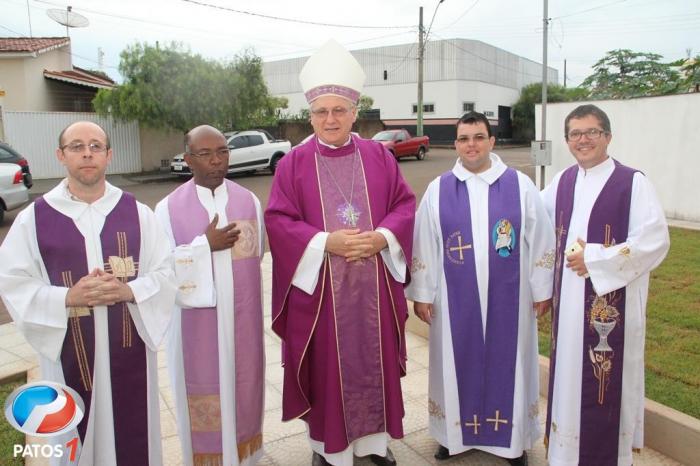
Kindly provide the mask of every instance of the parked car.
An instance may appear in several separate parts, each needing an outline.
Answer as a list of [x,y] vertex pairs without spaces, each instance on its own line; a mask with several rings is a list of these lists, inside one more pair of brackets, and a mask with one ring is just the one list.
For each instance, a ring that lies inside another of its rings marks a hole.
[[397,129],[395,130],[387,130],[377,133],[372,139],[379,142],[383,145],[398,159],[407,156],[414,156],[419,160],[423,160],[429,149],[429,136],[412,137],[406,129]]
[[[225,133],[230,151],[228,173],[252,171],[259,169],[269,169],[274,174],[278,161],[292,149],[289,141],[274,139],[267,131],[261,130],[244,131]],[[175,156],[171,164],[171,173],[190,177],[191,173],[184,159],[184,152]]]
[[0,163],[15,163],[21,167],[23,175],[23,183],[29,190],[33,185],[33,181],[28,162],[26,159],[10,146],[6,143],[0,142]]
[[20,207],[29,200],[28,188],[24,185],[24,174],[20,166],[15,163],[0,163],[0,224],[3,221],[5,212]]

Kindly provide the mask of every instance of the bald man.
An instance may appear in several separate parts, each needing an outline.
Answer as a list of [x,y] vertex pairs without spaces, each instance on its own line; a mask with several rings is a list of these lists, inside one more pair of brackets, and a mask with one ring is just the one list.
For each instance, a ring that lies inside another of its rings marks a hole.
[[59,446],[79,437],[78,461],[70,461],[69,454],[51,461],[56,464],[105,465],[162,465],[156,351],[168,326],[175,296],[166,236],[149,208],[137,202],[133,196],[108,183],[104,175],[113,155],[108,136],[103,128],[92,122],[81,121],[71,124],[60,133],[56,156],[68,174],[58,186],[38,199],[18,215],[0,248],[0,294],[19,330],[38,353],[42,379],[66,384],[79,394],[85,405],[85,416],[75,430],[48,439]]
[[230,151],[222,133],[211,126],[200,126],[191,130],[185,137],[185,159],[194,177],[156,205],[156,215],[168,233],[173,254],[178,292],[168,347],[168,361],[176,403],[177,421],[185,465],[212,464],[235,465],[254,465],[262,456],[262,432],[264,381],[263,319],[260,263],[264,249],[263,224],[260,203],[253,193],[226,178]]

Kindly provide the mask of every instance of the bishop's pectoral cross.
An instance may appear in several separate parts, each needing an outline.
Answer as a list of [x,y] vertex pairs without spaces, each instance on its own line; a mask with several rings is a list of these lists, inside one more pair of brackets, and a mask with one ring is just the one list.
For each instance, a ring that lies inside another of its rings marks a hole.
[[460,261],[464,261],[463,250],[472,248],[472,244],[462,244],[462,236],[458,234],[458,246],[448,248],[450,252],[454,251],[458,251],[459,255]]

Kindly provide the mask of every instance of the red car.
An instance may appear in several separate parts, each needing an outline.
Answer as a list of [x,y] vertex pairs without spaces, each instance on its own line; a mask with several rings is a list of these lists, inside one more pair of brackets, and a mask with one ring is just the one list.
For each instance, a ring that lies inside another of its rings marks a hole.
[[397,130],[387,130],[377,133],[372,139],[379,142],[383,145],[398,159],[407,156],[414,156],[419,160],[423,160],[429,149],[429,136],[412,137],[405,129],[399,129]]

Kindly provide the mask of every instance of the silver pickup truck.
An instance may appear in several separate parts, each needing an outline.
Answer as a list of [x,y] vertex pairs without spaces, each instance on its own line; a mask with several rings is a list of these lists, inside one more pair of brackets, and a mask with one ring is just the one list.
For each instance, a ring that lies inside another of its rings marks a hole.
[[[250,130],[225,133],[230,151],[228,173],[235,173],[253,171],[260,169],[269,169],[273,174],[280,159],[291,150],[291,142],[284,140],[276,140],[265,130]],[[171,172],[178,175],[190,176],[191,172],[184,159],[184,152],[175,156],[171,164]]]

